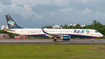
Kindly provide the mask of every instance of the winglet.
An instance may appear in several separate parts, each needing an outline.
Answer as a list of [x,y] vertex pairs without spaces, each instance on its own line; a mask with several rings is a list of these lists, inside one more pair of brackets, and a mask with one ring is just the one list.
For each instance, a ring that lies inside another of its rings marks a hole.
[[49,34],[42,29],[44,28],[41,28],[44,33]]

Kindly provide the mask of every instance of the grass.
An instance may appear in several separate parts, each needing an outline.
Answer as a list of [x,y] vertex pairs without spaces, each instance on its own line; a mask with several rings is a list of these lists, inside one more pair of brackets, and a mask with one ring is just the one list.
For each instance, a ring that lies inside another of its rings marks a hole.
[[1,44],[0,47],[0,59],[105,59],[105,45],[68,45],[58,44],[46,45],[42,45],[26,44],[19,44],[21,45],[15,44],[8,44],[10,45],[5,44]]

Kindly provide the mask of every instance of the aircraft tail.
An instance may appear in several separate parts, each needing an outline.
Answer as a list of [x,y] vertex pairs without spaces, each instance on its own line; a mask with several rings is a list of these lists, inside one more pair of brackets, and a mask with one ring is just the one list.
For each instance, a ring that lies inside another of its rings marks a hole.
[[7,22],[8,28],[11,29],[21,28],[23,27],[18,26],[14,20],[8,15],[5,15]]

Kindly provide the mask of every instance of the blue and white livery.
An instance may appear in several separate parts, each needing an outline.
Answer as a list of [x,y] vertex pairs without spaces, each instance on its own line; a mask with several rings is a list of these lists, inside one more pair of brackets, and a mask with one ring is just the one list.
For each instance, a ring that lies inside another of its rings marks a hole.
[[15,21],[8,15],[5,15],[7,22],[8,27],[9,29],[4,30],[11,33],[13,33],[21,35],[29,36],[36,37],[48,37],[54,39],[53,41],[56,41],[57,39],[70,40],[71,37],[92,37],[90,38],[99,37],[103,37],[103,35],[99,32],[97,30],[91,29],[45,29],[39,28],[41,29],[35,28],[23,28],[17,25]]

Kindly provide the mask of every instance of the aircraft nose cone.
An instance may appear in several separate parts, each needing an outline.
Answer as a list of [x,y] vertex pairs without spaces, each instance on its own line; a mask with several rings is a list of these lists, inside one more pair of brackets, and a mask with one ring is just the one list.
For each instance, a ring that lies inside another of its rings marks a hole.
[[99,35],[102,37],[105,35],[101,34]]

